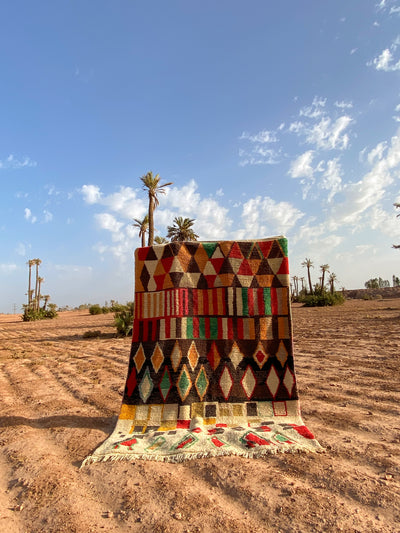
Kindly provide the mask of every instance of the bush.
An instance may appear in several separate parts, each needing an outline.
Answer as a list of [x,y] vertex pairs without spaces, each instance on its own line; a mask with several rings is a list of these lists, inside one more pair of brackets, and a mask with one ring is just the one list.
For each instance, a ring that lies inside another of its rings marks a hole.
[[305,307],[328,306],[339,305],[343,304],[345,300],[344,296],[340,293],[334,292],[336,293],[329,293],[324,291],[324,292],[318,294],[310,295],[303,296],[299,301],[303,303]]
[[104,306],[101,308],[101,312],[104,314],[106,314],[110,312],[112,310],[109,307],[105,306]]
[[121,307],[121,309],[114,314],[114,324],[117,329],[118,334],[122,336],[128,336],[132,335],[133,322],[134,316],[134,302],[128,302],[127,304]]
[[54,318],[58,316],[56,309],[57,308],[56,304],[49,304],[48,309],[41,308],[37,310],[27,307],[29,306],[24,306],[24,311],[21,317],[23,321],[32,321],[46,319],[50,319]]
[[94,304],[89,307],[89,312],[91,315],[95,315],[102,314],[102,309],[98,304]]

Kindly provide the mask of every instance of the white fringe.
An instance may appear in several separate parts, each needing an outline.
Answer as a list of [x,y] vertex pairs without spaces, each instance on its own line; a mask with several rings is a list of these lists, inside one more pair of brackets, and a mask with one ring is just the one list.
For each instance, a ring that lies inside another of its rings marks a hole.
[[80,467],[81,468],[88,465],[99,462],[112,462],[123,461],[134,462],[137,460],[147,460],[172,463],[182,463],[189,460],[233,455],[248,458],[259,458],[273,454],[284,453],[322,453],[326,451],[321,446],[313,448],[306,448],[303,446],[281,447],[277,447],[265,449],[265,448],[253,451],[227,450],[220,450],[189,453],[181,453],[167,455],[135,454],[111,454],[99,455],[93,454],[84,459]]

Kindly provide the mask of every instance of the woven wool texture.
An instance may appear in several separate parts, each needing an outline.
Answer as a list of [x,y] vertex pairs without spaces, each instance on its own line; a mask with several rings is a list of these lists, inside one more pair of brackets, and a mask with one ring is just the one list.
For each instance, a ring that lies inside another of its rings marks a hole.
[[114,432],[84,463],[110,459],[151,459],[176,462],[191,458],[232,454],[250,457],[271,453],[300,450],[315,451],[321,447],[301,419],[294,366],[290,304],[287,240],[283,237],[252,241],[183,242],[140,248],[135,253],[135,313],[130,361],[121,411]]

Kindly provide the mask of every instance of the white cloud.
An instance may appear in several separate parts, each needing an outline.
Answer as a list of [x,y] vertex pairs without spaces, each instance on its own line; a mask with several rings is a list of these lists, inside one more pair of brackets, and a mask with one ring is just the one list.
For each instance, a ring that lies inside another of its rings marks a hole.
[[344,185],[342,191],[345,197],[344,202],[336,205],[332,211],[332,218],[339,224],[352,224],[354,229],[356,229],[363,213],[370,208],[378,204],[382,199],[388,186],[393,183],[395,176],[397,176],[400,164],[400,131],[399,129],[397,135],[391,138],[390,146],[386,146],[386,143],[379,143],[368,155],[369,162],[373,165],[370,171],[366,173],[360,181]]
[[113,215],[109,213],[101,213],[93,215],[98,224],[100,228],[111,232],[113,240],[118,240],[116,241],[122,240],[124,236],[121,230],[125,224],[117,221]]
[[53,214],[50,212],[46,210],[43,211],[44,217],[44,222],[47,223],[53,220]]
[[[354,120],[347,113],[337,118],[329,116],[327,109],[327,99],[314,97],[312,104],[301,108],[299,114],[304,119],[299,121],[295,121],[290,124],[288,131],[304,138],[306,143],[314,145],[316,149],[329,150],[344,150],[348,148],[349,144],[349,135],[346,131]],[[335,106],[337,115],[337,109],[342,110],[352,108],[352,103],[335,101]]]
[[[201,239],[219,240],[228,237],[232,222],[228,215],[228,210],[220,205],[215,197],[202,198],[198,190],[197,182],[193,180],[181,187],[169,187],[166,191],[166,195],[160,195],[160,204],[155,213],[155,226],[156,234],[167,235],[167,226],[172,224],[173,220],[176,216],[181,216],[195,219],[194,229]],[[131,257],[133,248],[139,246],[139,242],[137,229],[132,226],[133,218],[141,218],[147,213],[147,198],[143,192],[143,198],[138,198],[136,193],[132,188],[121,188],[119,192],[106,196],[96,187],[95,197],[99,199],[99,205],[108,207],[114,214],[107,212],[98,213],[94,216],[98,227],[111,233],[111,243],[98,243],[94,248],[104,257],[109,253],[123,262]]]
[[9,263],[7,264],[0,264],[0,272],[4,274],[9,274],[17,270],[17,266],[18,265]]
[[241,136],[238,138],[241,140],[249,140],[250,142],[264,144],[266,143],[277,142],[277,138],[275,132],[266,130],[263,130],[253,135],[247,132],[243,132]]
[[337,108],[344,109],[349,109],[353,108],[353,106],[352,102],[338,101],[337,100],[334,104]]
[[27,247],[28,249],[32,246],[28,245],[23,244],[25,243],[19,242],[21,243],[18,243],[15,249],[15,252],[19,255],[23,257],[27,255]]
[[296,225],[299,219],[305,215],[301,211],[288,202],[276,202],[268,196],[264,197],[258,196],[249,200],[243,204],[242,214],[243,228],[235,232],[235,237],[240,239],[259,238],[265,236],[276,234],[284,234]]
[[390,47],[383,50],[380,55],[379,55],[372,60],[367,63],[367,66],[374,66],[377,70],[381,70],[387,72],[391,72],[395,71],[400,70],[400,59],[396,61],[394,54],[400,45],[400,36],[398,36],[392,43]]
[[306,199],[310,190],[315,184],[317,180],[317,189],[329,191],[327,201],[331,202],[333,198],[341,189],[342,180],[341,177],[341,169],[338,158],[328,160],[325,167],[325,161],[321,160],[313,169],[312,164],[315,152],[311,150],[302,154],[292,162],[288,173],[293,178],[301,178],[301,183],[303,186],[303,199]]
[[342,189],[341,168],[338,158],[327,161],[327,169],[323,172],[322,177],[318,184],[319,187],[328,191],[329,191],[328,202],[331,202],[334,196]]
[[101,199],[102,195],[98,186],[88,184],[90,185],[83,185],[80,191],[82,194],[86,203],[91,204],[99,203]]
[[332,121],[331,118],[327,117],[322,118],[321,121],[306,132],[306,141],[311,144],[315,144],[317,148],[329,150],[336,149],[342,150],[347,148],[349,143],[349,138],[348,134],[344,132],[352,121],[351,117],[346,115],[339,117],[336,121]]
[[314,150],[309,150],[301,155],[291,163],[289,174],[292,178],[313,178],[313,173],[314,171],[311,165],[314,155]]
[[352,50],[351,48],[350,55],[353,55],[356,51],[357,53],[358,48],[353,48]]
[[33,215],[32,214],[31,210],[29,208],[25,208],[24,211],[24,217],[25,219],[33,224],[37,221],[37,217]]
[[383,156],[384,152],[387,148],[387,142],[386,141],[380,143],[368,153],[367,158],[369,164],[372,165],[374,164],[375,160],[381,160]]
[[317,118],[324,114],[324,108],[326,104],[327,99],[320,98],[316,97],[314,97],[312,104],[309,106],[302,107],[299,114],[308,118]]
[[24,157],[23,159],[19,159],[17,158],[12,154],[11,154],[4,160],[0,160],[0,168],[7,169],[18,169],[26,167],[35,167],[37,166],[37,162],[32,160],[28,157]]
[[239,139],[242,141],[248,141],[246,148],[239,148],[239,156],[240,158],[239,165],[243,167],[250,165],[252,166],[257,165],[273,165],[279,163],[281,150],[268,147],[268,148],[264,145],[271,143],[276,143],[278,139],[275,132],[267,130],[263,130],[253,135],[247,132],[243,132]]

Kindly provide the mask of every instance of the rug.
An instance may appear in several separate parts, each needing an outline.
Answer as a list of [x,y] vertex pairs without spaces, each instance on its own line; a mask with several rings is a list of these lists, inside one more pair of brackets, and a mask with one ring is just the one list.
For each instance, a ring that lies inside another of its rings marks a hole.
[[132,342],[127,379],[118,421],[112,435],[87,458],[83,464],[99,461],[149,459],[161,461],[180,462],[186,459],[233,454],[248,457],[258,457],[269,453],[320,450],[320,446],[301,418],[293,356],[287,241],[283,236],[264,240],[207,242],[176,242],[137,249],[135,253],[135,313]]

